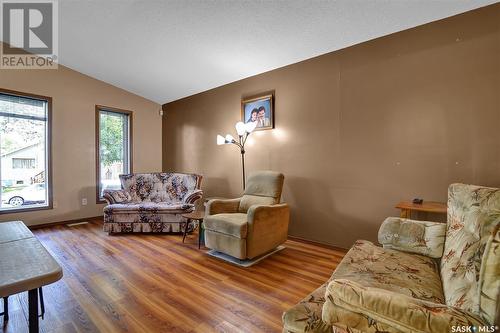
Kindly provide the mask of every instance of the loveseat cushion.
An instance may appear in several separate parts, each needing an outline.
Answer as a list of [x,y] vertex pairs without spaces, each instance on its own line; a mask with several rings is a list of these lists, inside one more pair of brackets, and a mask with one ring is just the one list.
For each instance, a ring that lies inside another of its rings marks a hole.
[[[500,189],[461,184],[451,184],[448,190],[448,214],[447,231],[443,257],[441,261],[441,274],[443,281],[443,288],[447,305],[457,307],[465,311],[480,314],[485,311],[489,313],[483,318],[493,318],[498,298],[491,294],[493,292],[498,295],[498,290],[490,290],[490,295],[494,300],[487,309],[480,309],[481,286],[484,277],[481,277],[482,261],[490,255],[485,252],[487,243],[494,231],[500,223]],[[491,255],[500,256],[498,252]]]
[[433,333],[452,332],[452,327],[484,326],[484,322],[478,317],[446,305],[422,300],[409,296],[383,289],[365,286],[350,280],[336,279],[329,283],[326,289],[325,297],[326,301],[323,310],[323,319],[326,323],[340,325],[357,329],[367,333],[390,332],[398,333],[402,332],[413,333]]
[[222,213],[220,214],[210,215],[205,217],[204,222],[204,229],[243,239],[247,237],[247,230],[248,226],[247,221],[247,214],[239,213]]
[[115,214],[136,212],[153,213],[157,214],[166,213],[172,214],[175,213],[185,213],[194,210],[194,205],[190,204],[178,204],[162,203],[144,202],[142,203],[114,204],[109,205],[104,208],[104,212],[108,214]]

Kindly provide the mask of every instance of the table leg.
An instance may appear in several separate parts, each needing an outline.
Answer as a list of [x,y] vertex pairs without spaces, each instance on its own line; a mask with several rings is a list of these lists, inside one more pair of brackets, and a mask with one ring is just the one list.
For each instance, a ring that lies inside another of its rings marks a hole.
[[33,289],[28,291],[28,297],[29,319],[29,333],[37,333],[39,332],[38,311],[38,289]]
[[41,312],[41,316],[42,320],[44,319],[45,309],[44,302],[43,291],[41,286],[39,289],[40,306]]
[[4,322],[8,321],[9,320],[8,305],[8,295],[7,297],[3,297],[4,310],[3,314],[4,318]]
[[400,217],[403,218],[410,218],[411,216],[411,210],[407,209],[401,209]]
[[182,242],[184,243],[187,233],[188,225],[189,224],[191,220],[189,219],[188,218],[185,224],[185,226],[183,238]]

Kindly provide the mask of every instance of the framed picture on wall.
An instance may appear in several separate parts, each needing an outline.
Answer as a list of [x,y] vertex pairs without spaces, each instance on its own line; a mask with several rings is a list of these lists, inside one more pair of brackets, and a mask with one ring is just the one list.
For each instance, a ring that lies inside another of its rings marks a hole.
[[247,123],[252,122],[256,122],[255,130],[265,130],[274,128],[274,98],[273,93],[267,93],[261,95],[242,99],[241,106],[241,112],[242,122]]

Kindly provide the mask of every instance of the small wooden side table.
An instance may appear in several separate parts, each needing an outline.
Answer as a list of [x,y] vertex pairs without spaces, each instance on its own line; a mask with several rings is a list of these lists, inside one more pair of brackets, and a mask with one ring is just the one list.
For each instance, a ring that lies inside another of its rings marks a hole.
[[394,207],[401,210],[400,217],[405,218],[411,218],[411,211],[418,211],[434,213],[438,213],[447,214],[447,203],[434,202],[430,201],[425,201],[421,204],[415,204],[410,201],[403,201],[399,203]]
[[205,213],[204,211],[192,211],[194,212],[183,214],[181,216],[187,219],[186,225],[185,223],[185,228],[182,242],[184,243],[187,233],[188,226],[192,219],[198,222],[198,229],[199,227],[198,236],[198,246],[199,250],[201,247],[201,243],[203,234],[203,230],[202,226]]

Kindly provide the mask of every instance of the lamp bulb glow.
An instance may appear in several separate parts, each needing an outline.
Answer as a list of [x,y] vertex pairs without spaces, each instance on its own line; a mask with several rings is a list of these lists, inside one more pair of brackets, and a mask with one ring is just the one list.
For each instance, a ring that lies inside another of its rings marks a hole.
[[217,135],[217,145],[221,145],[225,144],[225,138],[223,136],[219,135]]
[[246,125],[242,122],[237,122],[235,126],[236,130],[238,134],[238,136],[243,136],[245,133],[246,129]]
[[255,122],[249,122],[245,124],[245,129],[247,133],[252,133],[255,129],[257,125],[257,124],[256,120]]

